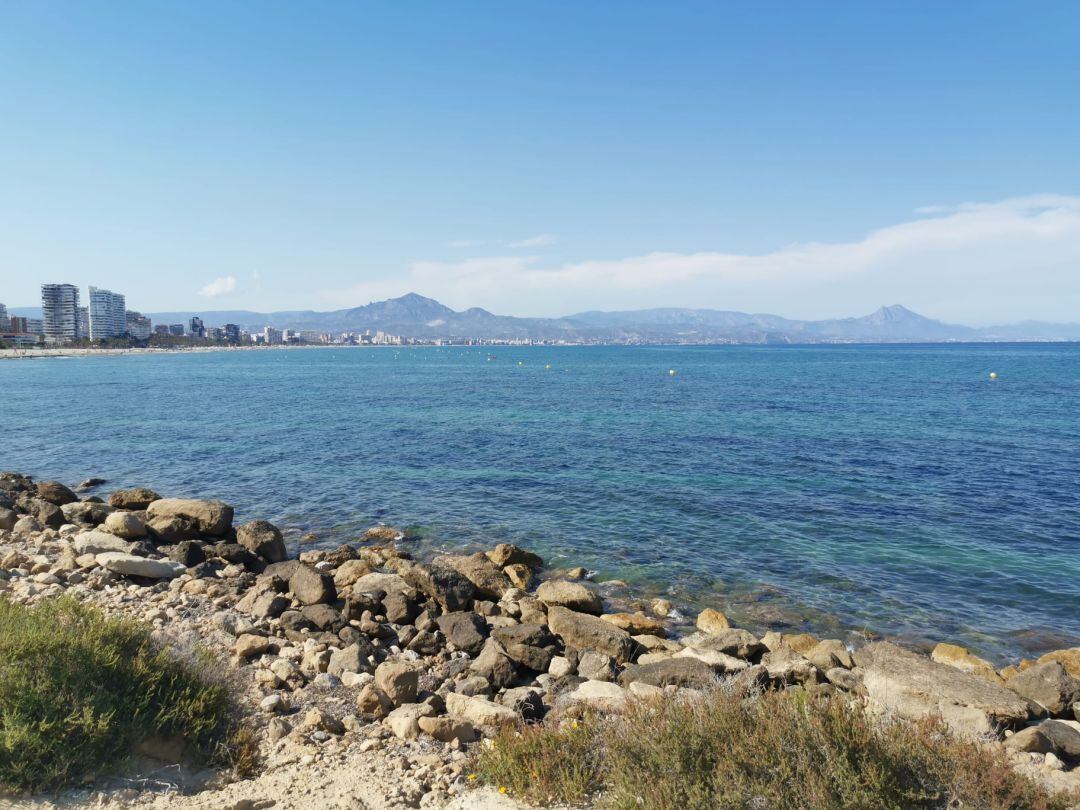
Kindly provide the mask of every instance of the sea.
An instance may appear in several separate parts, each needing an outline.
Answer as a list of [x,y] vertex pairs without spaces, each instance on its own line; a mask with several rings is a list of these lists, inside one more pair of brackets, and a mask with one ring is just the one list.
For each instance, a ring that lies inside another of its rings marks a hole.
[[280,524],[293,548],[337,546],[379,522],[406,529],[405,547],[418,556],[515,543],[543,554],[550,569],[584,565],[615,599],[666,597],[688,618],[704,605],[723,609],[738,626],[850,639],[882,637],[917,645],[949,640],[1000,662],[1080,643],[1080,344],[954,345],[894,345],[625,347],[383,347],[221,351],[0,361],[0,467],[74,484],[92,475],[109,480],[100,491],[146,485],[164,495],[220,498],[236,506],[238,521],[261,518]]

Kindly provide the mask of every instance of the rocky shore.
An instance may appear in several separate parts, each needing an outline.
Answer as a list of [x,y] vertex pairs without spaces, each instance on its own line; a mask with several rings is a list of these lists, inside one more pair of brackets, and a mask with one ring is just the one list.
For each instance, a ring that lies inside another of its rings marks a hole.
[[705,690],[719,683],[740,693],[779,688],[850,699],[884,715],[915,719],[936,714],[955,731],[1004,749],[1019,770],[1059,790],[1080,788],[1080,648],[1053,651],[999,670],[961,647],[940,643],[928,657],[881,640],[853,649],[838,640],[734,628],[717,609],[702,610],[693,633],[674,638],[671,604],[659,598],[638,611],[613,612],[582,569],[546,578],[543,559],[506,543],[481,553],[416,560],[398,546],[398,532],[382,525],[336,550],[304,550],[292,559],[279,529],[260,519],[234,525],[234,509],[221,501],[163,497],[148,489],[122,489],[97,498],[107,482],[90,479],[74,491],[59,483],[3,472],[0,476],[0,597],[25,604],[66,594],[153,625],[158,642],[182,656],[209,649],[243,704],[259,737],[263,774],[250,781],[186,770],[182,740],[152,741],[139,752],[145,769],[116,783],[105,781],[47,801],[70,805],[115,803],[165,807],[456,807],[514,806],[509,798],[473,790],[468,776],[469,750],[502,726],[594,710],[617,711],[628,702]]

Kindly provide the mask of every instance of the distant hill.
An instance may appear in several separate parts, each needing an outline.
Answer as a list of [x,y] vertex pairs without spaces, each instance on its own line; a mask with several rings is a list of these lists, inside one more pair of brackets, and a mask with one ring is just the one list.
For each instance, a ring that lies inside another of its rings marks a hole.
[[[588,311],[560,318],[525,318],[497,315],[477,307],[458,312],[433,299],[413,293],[359,307],[326,312],[306,310],[263,313],[248,311],[182,311],[147,313],[154,323],[186,323],[192,315],[199,315],[208,326],[234,323],[254,332],[268,325],[283,329],[331,331],[380,331],[416,338],[536,339],[622,343],[719,342],[760,343],[840,343],[1063,340],[1080,340],[1080,324],[1052,324],[1030,321],[1008,326],[978,328],[948,324],[918,314],[900,305],[884,306],[867,316],[811,321],[787,319],[776,315],[705,309],[665,308],[625,311]],[[40,318],[40,308],[11,308],[10,314]]]

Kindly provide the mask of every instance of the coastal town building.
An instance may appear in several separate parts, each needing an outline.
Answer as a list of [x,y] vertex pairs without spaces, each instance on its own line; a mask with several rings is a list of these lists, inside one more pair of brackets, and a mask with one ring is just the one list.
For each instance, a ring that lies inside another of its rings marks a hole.
[[203,322],[201,318],[197,316],[193,316],[189,322],[189,333],[191,337],[202,339],[206,337],[206,330]]
[[78,325],[78,334],[80,339],[89,337],[90,333],[89,307],[80,306],[77,313]]
[[8,332],[10,329],[10,321],[7,309],[4,304],[0,303],[0,332]]
[[166,336],[170,334],[169,326],[164,324],[159,324],[153,327],[153,334],[162,336]]
[[181,336],[181,337],[185,335],[185,328],[183,324],[170,324],[168,327],[168,334],[174,336]]
[[91,340],[103,340],[124,335],[127,329],[125,296],[106,289],[89,286],[89,336]]
[[79,331],[79,289],[76,285],[61,283],[42,284],[41,292],[42,311],[46,341],[53,344],[61,344],[75,340],[82,336]]
[[128,310],[125,315],[126,323],[126,331],[131,337],[140,340],[145,340],[150,337],[152,325],[151,319],[140,313],[135,311]]
[[234,324],[225,324],[223,328],[225,336],[225,340],[230,343],[240,343],[241,331],[238,325]]
[[263,331],[263,342],[267,345],[278,345],[282,344],[284,337],[282,331],[270,326],[266,326]]

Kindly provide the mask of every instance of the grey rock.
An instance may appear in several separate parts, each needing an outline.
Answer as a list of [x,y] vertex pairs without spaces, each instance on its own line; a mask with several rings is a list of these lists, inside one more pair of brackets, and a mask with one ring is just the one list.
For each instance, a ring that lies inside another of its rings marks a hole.
[[582,650],[595,650],[609,655],[619,663],[624,663],[630,660],[634,652],[635,644],[628,633],[597,617],[578,612],[557,605],[549,608],[548,619],[550,630],[562,639],[566,645]]
[[78,501],[78,497],[74,492],[64,485],[56,481],[41,481],[36,484],[37,496],[42,499],[58,507]]
[[146,508],[148,525],[150,529],[164,538],[166,542],[176,542],[186,539],[194,539],[198,534],[216,537],[225,535],[232,528],[233,508],[222,501],[169,498],[154,500]]
[[853,656],[857,672],[861,677],[871,705],[878,709],[911,719],[938,714],[956,733],[976,736],[995,733],[1006,727],[1015,727],[1023,723],[1028,715],[1027,701],[1012,691],[949,666],[937,663],[886,642],[876,642],[857,651]]
[[281,533],[278,528],[268,521],[254,519],[237,527],[236,532],[237,543],[269,563],[284,562],[287,558],[287,550]]
[[718,682],[718,674],[716,670],[704,662],[694,658],[672,658],[643,665],[629,665],[617,679],[621,685],[626,686],[633,682],[642,682],[652,686],[663,687],[671,685],[697,689],[703,689]]
[[110,551],[96,555],[98,564],[115,573],[152,579],[172,579],[185,571],[183,566],[171,560],[155,560],[126,553]]
[[289,580],[289,589],[302,604],[309,605],[332,602],[336,600],[337,596],[335,584],[332,576],[318,571],[306,564],[301,564],[296,567]]
[[449,644],[456,649],[464,651],[472,655],[478,654],[483,647],[489,631],[487,623],[477,614],[470,612],[451,612],[438,617],[437,624]]
[[1072,705],[1080,700],[1080,682],[1070,676],[1062,664],[1054,659],[1042,663],[1038,663],[1010,678],[1005,684],[1009,689],[1045,708],[1051,715],[1060,716],[1071,710]]
[[97,530],[93,530],[77,534],[73,541],[73,546],[77,554],[101,554],[107,552],[120,552],[129,553],[132,547],[131,543],[113,534]]

